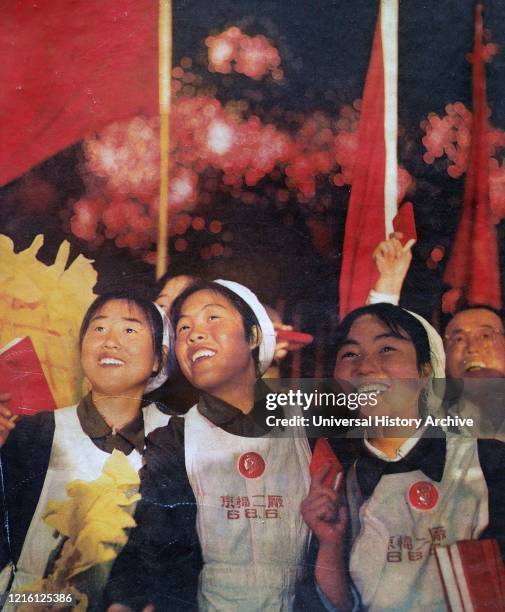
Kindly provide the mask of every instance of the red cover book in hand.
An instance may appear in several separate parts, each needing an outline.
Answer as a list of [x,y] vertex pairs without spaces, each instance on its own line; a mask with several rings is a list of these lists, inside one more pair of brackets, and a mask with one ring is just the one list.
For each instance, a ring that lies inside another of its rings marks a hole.
[[335,488],[336,484],[337,475],[343,471],[342,465],[334,453],[328,441],[324,438],[320,438],[316,441],[310,465],[310,474],[313,475],[321,469],[323,465],[331,464],[331,469],[325,478],[323,484],[333,489]]
[[14,340],[0,350],[0,392],[8,392],[12,396],[7,406],[14,414],[27,415],[42,411],[53,410],[57,407],[47,382],[39,359],[30,338],[26,337]]
[[395,232],[401,232],[403,235],[403,244],[412,239],[417,240],[417,235],[412,202],[405,202],[400,208],[397,214],[393,220],[393,227]]

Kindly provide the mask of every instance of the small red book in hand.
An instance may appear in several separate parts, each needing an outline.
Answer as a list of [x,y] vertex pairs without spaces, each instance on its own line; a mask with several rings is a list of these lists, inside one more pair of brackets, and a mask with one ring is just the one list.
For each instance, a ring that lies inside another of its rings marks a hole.
[[20,415],[30,415],[41,411],[52,410],[56,408],[55,402],[45,376],[39,359],[30,338],[26,337],[14,340],[0,350],[0,392],[7,392],[12,396],[7,406],[12,413]]
[[393,220],[393,228],[395,232],[401,232],[403,235],[403,245],[411,239],[417,240],[417,235],[412,202],[405,202],[399,209],[397,214]]
[[333,489],[335,488],[338,474],[343,471],[342,465],[333,451],[328,441],[324,438],[320,438],[316,441],[310,465],[310,472],[311,477],[321,469],[323,465],[331,465],[331,469],[325,478],[323,484]]

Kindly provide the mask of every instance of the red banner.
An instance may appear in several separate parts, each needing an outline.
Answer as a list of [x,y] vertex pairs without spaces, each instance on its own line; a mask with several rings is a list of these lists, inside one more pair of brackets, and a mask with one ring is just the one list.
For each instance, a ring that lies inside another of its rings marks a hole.
[[0,115],[2,119],[0,146],[0,184],[8,183],[35,165],[111,122],[142,113],[152,115],[158,113],[158,3],[153,0],[116,0],[109,2],[98,0],[38,0],[34,3],[23,0],[6,0],[2,5],[2,18],[0,22],[0,56],[2,60],[2,87],[0,93]]

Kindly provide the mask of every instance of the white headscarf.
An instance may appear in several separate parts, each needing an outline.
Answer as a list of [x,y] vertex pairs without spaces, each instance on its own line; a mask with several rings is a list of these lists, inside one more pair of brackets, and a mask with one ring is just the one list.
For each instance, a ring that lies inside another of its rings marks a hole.
[[162,307],[155,303],[154,305],[158,311],[161,317],[163,326],[163,335],[162,344],[166,349],[167,355],[162,366],[159,370],[157,374],[148,379],[144,392],[144,394],[148,394],[161,386],[169,377],[173,370],[174,359],[173,355],[174,339],[174,332],[172,324],[169,318]]
[[405,310],[418,320],[423,326],[427,333],[430,349],[430,360],[432,371],[430,378],[430,384],[428,388],[427,407],[429,413],[437,417],[442,402],[445,386],[444,382],[445,378],[445,353],[442,338],[431,324],[421,316],[414,312]]
[[274,357],[276,342],[276,334],[272,323],[264,307],[253,292],[245,286],[233,281],[219,279],[213,281],[229,289],[243,299],[248,305],[256,316],[260,327],[261,335],[259,347],[259,365],[260,373],[263,374],[269,367]]

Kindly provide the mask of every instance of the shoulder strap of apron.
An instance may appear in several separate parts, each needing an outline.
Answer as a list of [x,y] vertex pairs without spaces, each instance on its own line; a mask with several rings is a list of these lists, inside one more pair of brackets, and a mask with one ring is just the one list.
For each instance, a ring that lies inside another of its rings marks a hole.
[[357,478],[356,461],[355,461],[348,473],[346,480],[346,494],[348,503],[352,537],[353,542],[359,534],[361,529],[359,515],[359,511],[363,502],[363,498]]

